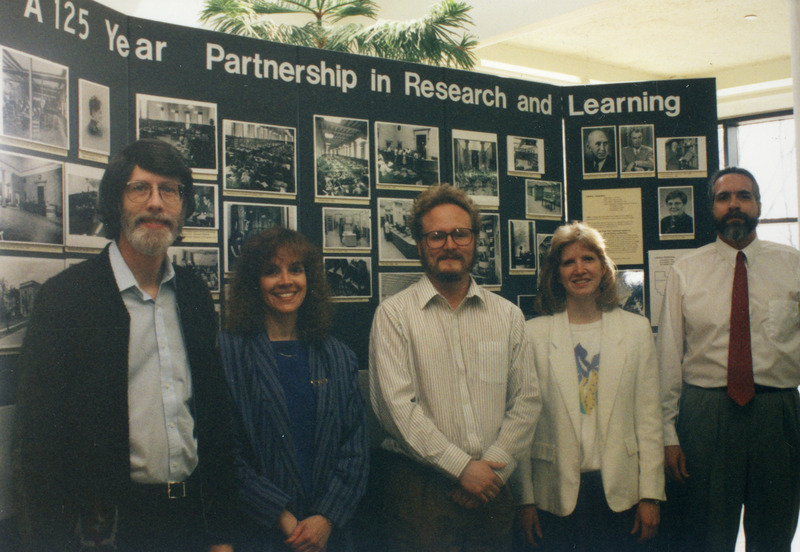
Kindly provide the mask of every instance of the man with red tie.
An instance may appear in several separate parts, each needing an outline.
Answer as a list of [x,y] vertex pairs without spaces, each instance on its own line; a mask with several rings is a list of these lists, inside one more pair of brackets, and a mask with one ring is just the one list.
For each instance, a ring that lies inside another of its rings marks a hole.
[[665,470],[681,489],[680,513],[685,517],[680,533],[687,550],[734,551],[743,506],[747,550],[789,551],[800,513],[800,379],[800,252],[794,248],[757,239],[756,228],[761,211],[760,192],[755,177],[745,169],[730,167],[713,174],[708,187],[711,213],[718,236],[717,240],[679,259],[671,269],[661,314],[657,346],[660,361],[665,445]]

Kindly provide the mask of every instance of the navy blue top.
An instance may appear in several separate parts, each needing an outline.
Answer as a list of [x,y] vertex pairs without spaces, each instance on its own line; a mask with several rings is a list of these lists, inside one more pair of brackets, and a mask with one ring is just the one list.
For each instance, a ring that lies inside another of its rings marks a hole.
[[312,477],[315,452],[314,444],[316,411],[317,406],[315,394],[313,390],[306,348],[298,341],[271,341],[278,367],[278,378],[284,391],[290,422],[290,426],[304,491],[307,497],[312,497]]

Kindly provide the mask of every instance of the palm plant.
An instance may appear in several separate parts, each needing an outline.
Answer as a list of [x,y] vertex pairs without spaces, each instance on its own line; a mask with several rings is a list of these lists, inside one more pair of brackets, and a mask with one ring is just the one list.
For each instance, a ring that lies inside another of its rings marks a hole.
[[[431,8],[423,18],[402,22],[377,19],[377,4],[372,0],[207,0],[199,20],[217,31],[295,45],[376,56],[384,58],[469,69],[475,66],[474,50],[478,40],[465,30],[474,23],[468,13],[472,6],[455,0],[442,0]],[[274,22],[268,17],[281,14],[303,14],[311,16],[313,20],[301,25]],[[375,20],[374,24],[342,23],[343,19],[360,16]]]

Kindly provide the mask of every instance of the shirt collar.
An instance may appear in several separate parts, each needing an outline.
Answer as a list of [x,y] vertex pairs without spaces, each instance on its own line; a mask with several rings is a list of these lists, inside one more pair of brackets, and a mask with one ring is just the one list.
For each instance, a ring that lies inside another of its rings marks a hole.
[[[120,292],[133,288],[137,288],[141,291],[132,272],[125,261],[118,247],[116,241],[112,241],[109,246],[109,258],[113,273]],[[173,266],[165,257],[164,262],[165,266],[161,282],[162,285],[174,279],[175,273]]]
[[[423,275],[419,282],[417,289],[418,305],[420,309],[424,309],[434,298],[439,297],[446,302],[446,300],[435,288],[427,275]],[[470,284],[462,304],[474,297],[482,302],[485,302],[484,294],[488,292],[479,286],[470,275]]]
[[[724,242],[718,235],[714,245],[717,252],[730,266],[735,266],[737,254],[739,250]],[[741,250],[745,255],[747,263],[750,264],[752,260],[758,253],[762,246],[760,241],[757,236],[751,243]]]

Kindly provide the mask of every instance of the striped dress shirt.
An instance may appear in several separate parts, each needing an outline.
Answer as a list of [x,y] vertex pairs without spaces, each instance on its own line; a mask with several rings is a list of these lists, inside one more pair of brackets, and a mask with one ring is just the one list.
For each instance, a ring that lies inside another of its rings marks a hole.
[[496,472],[505,482],[516,466],[516,459],[528,449],[541,404],[533,362],[532,346],[524,330],[524,318],[520,310],[508,301],[479,287],[473,280],[462,303],[454,311],[435,289],[426,275],[417,283],[383,302],[376,311],[370,338],[370,392],[372,405],[383,427],[391,435],[383,443],[384,448],[402,453],[457,478],[470,460],[480,459],[507,463],[506,467]]

